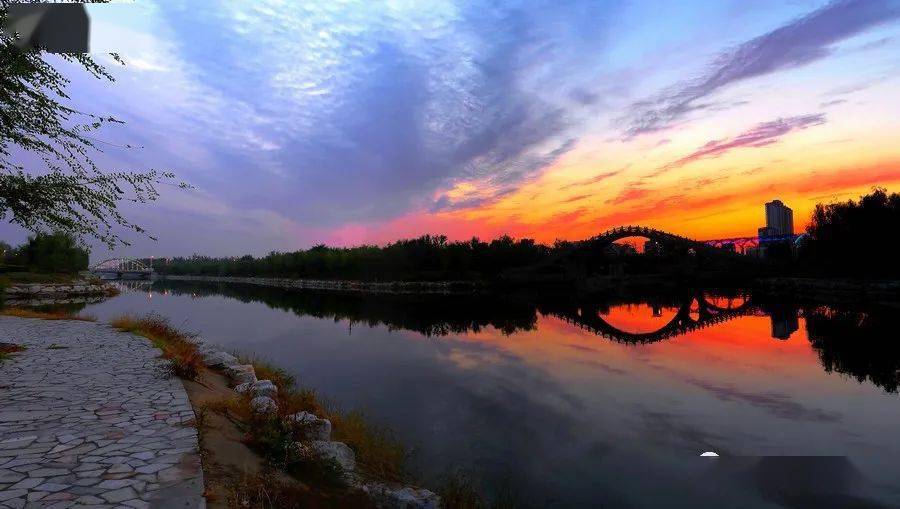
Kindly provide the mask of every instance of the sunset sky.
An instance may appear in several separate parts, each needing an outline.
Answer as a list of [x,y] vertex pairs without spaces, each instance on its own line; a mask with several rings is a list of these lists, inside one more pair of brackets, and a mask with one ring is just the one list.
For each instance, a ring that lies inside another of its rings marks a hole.
[[[109,84],[72,72],[72,97],[80,109],[117,116],[128,123],[102,132],[105,168],[168,168],[196,187],[190,192],[164,186],[158,205],[127,210],[130,217],[160,238],[158,242],[132,237],[136,245],[116,251],[125,255],[256,254],[328,244],[378,243],[426,233],[445,233],[453,239],[507,234],[545,241],[585,238],[622,223],[652,226],[700,239],[751,235],[764,223],[763,203],[778,197],[795,210],[795,224],[802,228],[814,204],[855,197],[877,185],[900,191],[900,0],[868,0],[564,2],[419,1],[158,1],[139,0],[133,4],[91,7],[94,53],[113,68],[118,82]],[[120,51],[128,65],[115,67],[103,51]]]

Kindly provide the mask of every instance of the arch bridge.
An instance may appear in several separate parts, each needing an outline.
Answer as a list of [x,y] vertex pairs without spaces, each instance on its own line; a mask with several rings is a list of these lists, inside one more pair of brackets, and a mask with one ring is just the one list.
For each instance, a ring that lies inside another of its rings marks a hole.
[[100,262],[91,267],[90,272],[98,275],[104,279],[150,279],[153,273],[153,269],[140,260],[131,258],[112,258]]
[[692,248],[698,252],[722,254],[733,253],[722,248],[724,244],[718,241],[699,241],[675,234],[643,226],[619,226],[584,241],[598,247],[604,247],[620,240],[631,237],[643,237],[660,244],[680,246],[686,248]]

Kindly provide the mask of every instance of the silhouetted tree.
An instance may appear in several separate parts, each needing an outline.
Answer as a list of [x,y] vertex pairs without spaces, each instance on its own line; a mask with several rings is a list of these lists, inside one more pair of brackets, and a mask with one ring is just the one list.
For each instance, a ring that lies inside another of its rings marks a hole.
[[5,257],[5,261],[15,265],[24,265],[30,270],[42,272],[75,273],[88,268],[89,251],[78,243],[70,234],[59,232],[52,234],[39,234],[31,236],[26,243],[14,249],[10,249]]
[[[117,208],[121,201],[146,202],[157,199],[156,184],[174,179],[173,173],[152,170],[145,172],[101,171],[92,158],[100,151],[91,135],[105,125],[123,123],[115,118],[80,111],[69,104],[66,89],[70,81],[47,61],[45,52],[22,50],[15,45],[16,37],[0,31],[0,217],[34,232],[60,231],[79,236],[92,236],[111,246],[128,243],[113,229],[117,227],[139,233],[146,233],[143,228],[127,220]],[[56,54],[59,59],[77,64],[95,78],[114,82],[113,76],[86,53]],[[0,4],[0,25],[6,24],[8,3]],[[23,159],[43,161],[41,169],[19,161]]]
[[900,230],[900,193],[888,194],[884,188],[875,188],[872,193],[861,196],[859,201],[850,200],[846,202],[817,205],[807,229],[809,238],[801,253],[801,259],[805,266],[812,270],[823,274],[834,275],[872,276],[883,277],[900,275],[896,252],[889,246],[894,242],[893,235]]

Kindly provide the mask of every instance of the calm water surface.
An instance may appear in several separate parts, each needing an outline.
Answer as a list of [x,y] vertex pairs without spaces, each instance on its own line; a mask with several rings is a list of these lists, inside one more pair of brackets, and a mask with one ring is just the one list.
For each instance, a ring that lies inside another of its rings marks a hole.
[[[538,302],[510,297],[375,296],[332,292],[294,292],[256,287],[169,281],[146,284],[84,310],[104,320],[124,312],[156,312],[226,348],[255,354],[284,368],[343,408],[363,409],[374,421],[390,426],[403,441],[414,448],[413,467],[431,485],[452,471],[462,471],[483,484],[488,493],[502,490],[530,507],[850,507],[900,507],[900,398],[897,393],[900,358],[891,312],[755,301],[743,296],[723,297],[697,291],[677,296],[603,300]],[[721,458],[699,458],[703,451],[716,451]]]

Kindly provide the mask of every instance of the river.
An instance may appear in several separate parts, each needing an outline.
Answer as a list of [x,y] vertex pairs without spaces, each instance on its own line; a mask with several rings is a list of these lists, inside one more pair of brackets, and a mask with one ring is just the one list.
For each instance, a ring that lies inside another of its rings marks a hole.
[[[135,284],[115,297],[83,309],[104,321],[118,314],[156,312],[226,348],[269,360],[344,409],[361,409],[375,422],[389,427],[413,450],[410,465],[426,485],[434,486],[453,472],[462,472],[493,497],[499,494],[530,507],[900,507],[900,398],[897,393],[900,356],[892,313],[882,310],[767,301],[737,292],[726,294],[697,291],[676,294],[580,300],[556,296],[413,296],[284,290],[244,285],[169,281]],[[717,458],[699,456],[708,451],[720,454]]]

